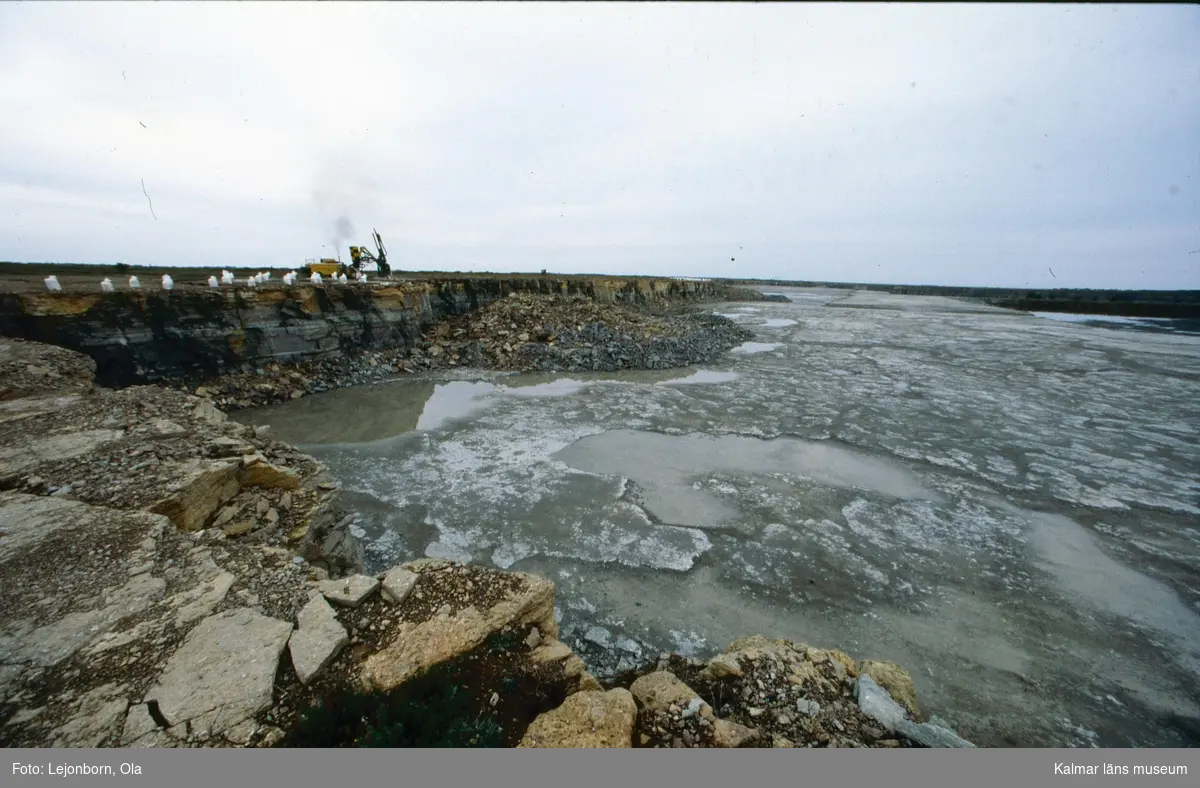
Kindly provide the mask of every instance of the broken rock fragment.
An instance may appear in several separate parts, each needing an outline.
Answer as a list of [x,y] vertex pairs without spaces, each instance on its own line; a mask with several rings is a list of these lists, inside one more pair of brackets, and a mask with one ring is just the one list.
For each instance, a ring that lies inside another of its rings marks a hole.
[[300,487],[301,481],[299,475],[294,471],[288,468],[284,468],[261,460],[261,455],[253,455],[258,459],[243,467],[239,473],[238,477],[242,485],[271,488],[296,489]]
[[291,634],[288,644],[293,666],[301,682],[306,685],[333,660],[349,640],[346,630],[338,620],[335,612],[321,595],[316,595],[300,612],[297,619],[298,629]]
[[[630,691],[640,707],[654,711],[669,711],[672,704],[687,706],[698,697],[697,693],[669,671],[657,671],[640,677],[631,684]],[[707,704],[702,702],[700,708],[707,708]]]
[[353,608],[357,607],[380,585],[380,581],[373,577],[359,574],[339,579],[322,581],[319,585],[319,589],[326,599],[341,606]]
[[418,578],[416,574],[402,567],[395,567],[385,575],[382,581],[382,588],[385,598],[394,604],[398,604],[406,598],[413,588]]
[[916,699],[916,690],[912,679],[908,672],[893,662],[872,660],[864,660],[858,663],[858,673],[867,675],[896,701],[906,708],[914,719],[920,719],[920,714]]
[[190,460],[179,467],[175,473],[177,480],[170,485],[171,494],[150,507],[152,512],[166,515],[175,526],[185,531],[194,531],[202,528],[213,513],[237,494],[239,488],[235,463],[224,461]]
[[524,748],[632,748],[632,737],[637,711],[633,697],[628,690],[618,688],[608,691],[582,691],[569,696],[558,708],[538,716],[527,730],[519,745]]
[[155,707],[171,727],[189,722],[191,731],[211,736],[219,734],[269,707],[279,658],[292,632],[290,623],[265,616],[249,608],[242,608],[214,615],[200,622],[187,636],[177,652],[171,657],[157,684],[146,694],[146,702],[155,701]]
[[756,740],[758,736],[758,731],[735,722],[716,718],[713,722],[712,743],[714,747],[723,748],[740,748]]

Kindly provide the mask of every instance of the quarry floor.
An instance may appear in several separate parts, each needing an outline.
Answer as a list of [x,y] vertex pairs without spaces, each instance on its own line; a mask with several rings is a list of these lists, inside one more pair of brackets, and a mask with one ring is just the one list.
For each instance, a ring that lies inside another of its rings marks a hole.
[[1200,735],[1200,338],[1162,324],[1068,322],[935,297],[774,288],[792,302],[714,306],[756,332],[755,339],[702,369],[628,373],[517,375],[461,370],[334,391],[234,415],[313,455],[337,477],[358,517],[371,569],[419,556],[444,557],[541,574],[556,582],[563,637],[600,673],[631,666],[665,649],[703,657],[743,634],[766,633],[908,666],[924,708],[981,746],[1196,746]]

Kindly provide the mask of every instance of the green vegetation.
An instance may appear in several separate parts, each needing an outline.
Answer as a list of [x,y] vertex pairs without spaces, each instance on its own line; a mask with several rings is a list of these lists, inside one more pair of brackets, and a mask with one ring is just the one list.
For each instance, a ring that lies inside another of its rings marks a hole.
[[343,683],[312,697],[299,711],[296,722],[280,747],[492,748],[514,746],[537,715],[557,707],[565,699],[569,685],[559,665],[527,662],[524,642],[528,631],[512,631],[494,634],[472,652],[436,666],[389,692],[371,693]]
[[483,713],[478,710],[477,698],[463,686],[461,673],[453,665],[434,669],[389,693],[366,693],[346,687],[331,693],[321,702],[303,711],[293,732],[282,744],[287,747],[339,747],[430,748],[499,747],[504,745],[504,735],[494,713]]

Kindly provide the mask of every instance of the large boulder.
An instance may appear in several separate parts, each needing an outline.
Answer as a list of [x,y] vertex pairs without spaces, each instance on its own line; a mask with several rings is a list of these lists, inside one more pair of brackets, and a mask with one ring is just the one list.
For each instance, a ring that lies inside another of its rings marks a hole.
[[281,489],[292,490],[299,488],[301,484],[301,476],[293,470],[267,462],[259,455],[253,455],[249,461],[243,460],[243,467],[238,473],[238,479],[241,485],[251,487],[277,488]]
[[760,734],[758,730],[745,726],[733,721],[722,719],[714,719],[711,740],[712,747],[721,748],[741,748],[757,740]]
[[558,708],[538,716],[527,730],[518,746],[528,748],[632,748],[632,737],[637,711],[633,697],[628,690],[618,688],[608,691],[581,691],[569,696]]
[[554,614],[554,585],[548,580],[524,573],[502,572],[437,560],[422,559],[403,566],[418,576],[414,589],[397,608],[400,621],[387,644],[365,660],[359,676],[366,687],[380,691],[394,688],[428,668],[471,651],[495,634],[518,631],[536,626],[543,635],[558,636]]
[[739,678],[743,676],[743,670],[738,661],[736,656],[724,653],[714,656],[707,664],[704,672],[707,679],[718,680],[729,678]]

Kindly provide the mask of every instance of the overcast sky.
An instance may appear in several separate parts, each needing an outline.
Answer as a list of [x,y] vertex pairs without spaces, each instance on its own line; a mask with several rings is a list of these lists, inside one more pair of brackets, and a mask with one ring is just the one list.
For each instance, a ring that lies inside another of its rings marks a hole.
[[[381,234],[398,269],[586,272],[1012,286],[1200,288],[1200,233],[1200,7],[1180,6],[461,3],[4,3],[0,15],[0,260],[291,267]],[[354,226],[353,237],[338,237],[342,217]]]

